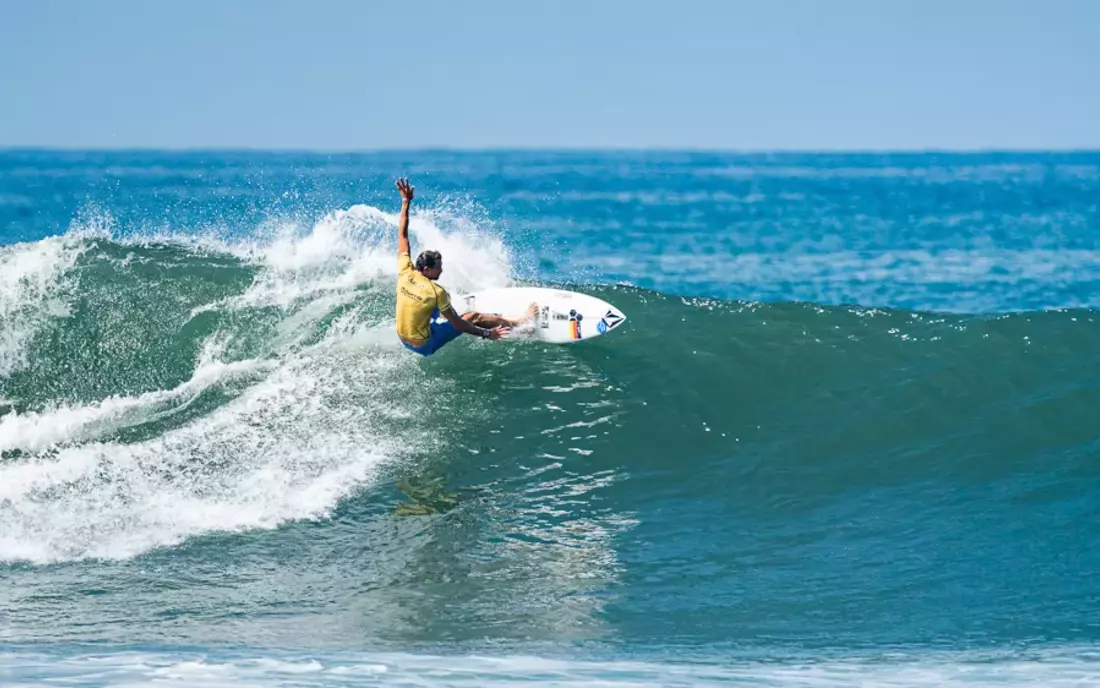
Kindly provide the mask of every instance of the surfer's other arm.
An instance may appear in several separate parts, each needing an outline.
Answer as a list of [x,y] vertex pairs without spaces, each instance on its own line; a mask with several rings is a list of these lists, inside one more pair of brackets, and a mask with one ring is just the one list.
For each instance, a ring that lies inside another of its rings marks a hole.
[[396,185],[402,197],[402,204],[399,216],[398,225],[398,255],[410,253],[410,248],[408,236],[409,214],[411,203],[414,196],[414,187],[409,184],[407,178],[402,178],[397,180]]

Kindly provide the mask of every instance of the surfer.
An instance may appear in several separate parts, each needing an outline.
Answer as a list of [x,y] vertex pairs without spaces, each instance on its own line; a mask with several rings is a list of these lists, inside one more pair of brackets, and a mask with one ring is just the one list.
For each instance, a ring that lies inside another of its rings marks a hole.
[[[398,268],[396,314],[396,327],[398,336],[406,348],[424,356],[429,356],[464,332],[490,340],[498,340],[507,336],[511,328],[521,324],[523,320],[515,320],[468,311],[460,316],[454,310],[448,292],[434,281],[440,278],[443,269],[442,256],[438,251],[426,250],[419,254],[414,265],[411,259],[408,235],[409,213],[415,189],[403,178],[396,181],[402,200],[398,224]],[[537,307],[533,304],[526,315],[531,319],[537,312]]]

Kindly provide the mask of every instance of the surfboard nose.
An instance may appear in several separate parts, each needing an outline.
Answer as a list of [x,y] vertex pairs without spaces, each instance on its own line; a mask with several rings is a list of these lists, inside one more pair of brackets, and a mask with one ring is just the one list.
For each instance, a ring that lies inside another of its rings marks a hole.
[[626,320],[626,316],[619,310],[613,307],[609,307],[606,313],[602,319],[602,322],[605,323],[608,331],[614,329],[620,325]]

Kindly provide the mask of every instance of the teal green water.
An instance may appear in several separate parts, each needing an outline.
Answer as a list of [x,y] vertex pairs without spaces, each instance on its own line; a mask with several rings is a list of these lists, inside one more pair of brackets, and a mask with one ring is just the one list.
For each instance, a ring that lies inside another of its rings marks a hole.
[[[1096,530],[1100,324],[1096,321],[1099,159],[1094,155],[725,157],[525,154],[314,157],[230,154],[61,154],[16,152],[0,156],[0,435],[0,673],[6,684],[143,685],[169,676],[193,685],[448,685],[468,683],[657,684],[1031,683],[1094,676],[1097,632]],[[418,172],[413,242],[443,251],[453,292],[515,282],[562,285],[604,298],[629,316],[622,329],[575,346],[459,340],[428,360],[412,356],[393,337],[395,175]]]

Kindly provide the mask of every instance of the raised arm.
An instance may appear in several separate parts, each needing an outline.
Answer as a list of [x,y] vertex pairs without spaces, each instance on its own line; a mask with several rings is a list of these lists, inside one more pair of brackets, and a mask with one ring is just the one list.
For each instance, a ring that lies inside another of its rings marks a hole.
[[410,247],[408,237],[409,213],[411,202],[414,196],[414,187],[411,186],[406,178],[397,179],[396,185],[402,197],[402,204],[399,217],[398,226],[398,255],[405,253],[410,253]]

